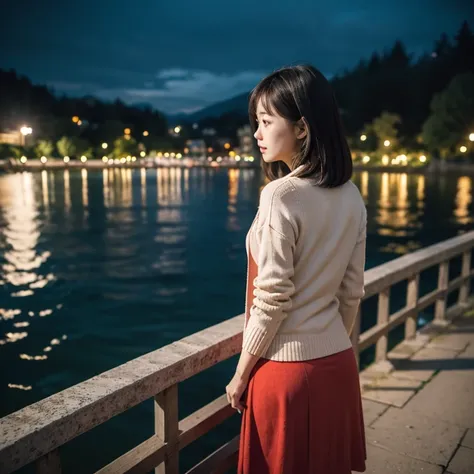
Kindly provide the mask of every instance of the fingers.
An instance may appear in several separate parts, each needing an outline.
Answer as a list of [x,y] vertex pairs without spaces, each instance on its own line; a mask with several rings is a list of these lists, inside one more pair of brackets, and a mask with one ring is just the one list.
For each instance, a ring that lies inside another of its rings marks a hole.
[[241,412],[243,411],[245,407],[244,406],[241,402],[236,399],[232,399],[231,405],[233,409],[237,410],[237,411]]

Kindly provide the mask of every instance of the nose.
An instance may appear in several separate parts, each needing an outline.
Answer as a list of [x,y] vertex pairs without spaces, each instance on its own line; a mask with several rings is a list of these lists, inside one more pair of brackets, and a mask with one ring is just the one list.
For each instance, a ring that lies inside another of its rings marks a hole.
[[260,127],[258,127],[254,134],[254,138],[258,140],[260,140],[262,136],[261,137]]

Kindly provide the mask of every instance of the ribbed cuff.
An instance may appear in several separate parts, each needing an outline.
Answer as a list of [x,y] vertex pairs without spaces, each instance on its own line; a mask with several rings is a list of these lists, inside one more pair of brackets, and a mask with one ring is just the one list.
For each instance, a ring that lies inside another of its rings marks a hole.
[[242,349],[255,356],[262,357],[266,352],[277,332],[279,327],[279,325],[272,324],[270,328],[264,328],[252,326],[249,319],[249,324],[244,332]]

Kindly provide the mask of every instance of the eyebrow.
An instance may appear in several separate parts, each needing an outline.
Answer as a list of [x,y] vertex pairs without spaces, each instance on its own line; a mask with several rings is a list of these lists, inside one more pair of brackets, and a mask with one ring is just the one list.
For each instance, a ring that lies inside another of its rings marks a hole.
[[266,111],[261,112],[257,113],[257,116],[264,115],[272,115],[268,112]]

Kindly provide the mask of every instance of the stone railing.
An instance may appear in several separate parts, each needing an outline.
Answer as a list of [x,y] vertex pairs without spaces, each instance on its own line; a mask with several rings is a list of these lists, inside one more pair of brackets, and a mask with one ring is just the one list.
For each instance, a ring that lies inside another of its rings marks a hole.
[[[242,340],[243,314],[175,342],[56,394],[0,419],[0,473],[9,473],[34,462],[37,473],[61,473],[60,447],[80,435],[146,400],[153,398],[155,410],[155,435],[101,469],[100,474],[119,473],[147,473],[154,469],[157,474],[179,474],[179,451],[234,414],[226,399],[225,394],[182,420],[178,419],[178,387],[179,383],[239,353]],[[470,295],[470,279],[474,273],[471,269],[471,251],[474,244],[474,231],[404,256],[365,272],[366,290],[365,299],[378,295],[378,307],[377,324],[360,335],[360,311],[352,336],[356,354],[372,345],[376,345],[376,362],[382,364],[387,361],[388,333],[399,325],[405,324],[405,340],[416,338],[418,312],[435,303],[434,324],[448,324],[447,299],[449,292],[459,288],[458,302],[453,306],[462,308]],[[210,473],[223,473],[237,462],[238,435],[189,470],[187,474]],[[406,306],[390,315],[389,307],[391,286],[407,280]],[[419,295],[420,272],[439,265],[437,289],[427,294]],[[461,275],[449,281],[449,261],[462,255]]]

